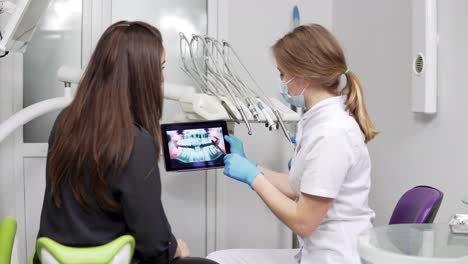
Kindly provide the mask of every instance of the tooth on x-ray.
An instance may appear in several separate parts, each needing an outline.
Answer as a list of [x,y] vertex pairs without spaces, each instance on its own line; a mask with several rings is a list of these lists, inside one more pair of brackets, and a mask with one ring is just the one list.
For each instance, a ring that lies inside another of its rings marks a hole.
[[220,149],[215,143],[218,139],[209,134],[205,129],[192,129],[188,130],[184,130],[177,143],[174,147],[179,151],[177,151],[178,155],[174,158],[180,161],[185,163],[200,162],[216,160],[224,154]]

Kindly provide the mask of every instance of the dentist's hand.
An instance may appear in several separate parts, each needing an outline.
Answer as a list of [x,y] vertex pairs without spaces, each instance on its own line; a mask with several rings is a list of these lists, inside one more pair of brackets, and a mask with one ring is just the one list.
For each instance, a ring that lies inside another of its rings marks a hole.
[[225,166],[224,171],[225,175],[234,179],[248,184],[252,189],[252,184],[255,179],[261,172],[252,162],[238,154],[229,154],[224,157]]
[[291,139],[291,143],[295,145],[297,144],[297,140],[296,136],[292,136]]
[[[236,136],[229,134],[231,135],[227,135],[224,137],[227,142],[228,142],[230,146],[230,150],[231,154],[237,154],[241,156],[242,157],[247,159],[246,155],[244,150],[242,141],[237,137],[234,137]],[[255,166],[257,166],[257,162],[256,162],[249,159],[247,160]]]
[[230,149],[232,154],[237,154],[245,158],[246,158],[246,156],[244,150],[242,141],[238,138],[231,134],[229,135],[224,136],[224,138],[230,145]]
[[[296,136],[292,136],[291,138],[291,142],[295,145],[297,144],[297,141]],[[292,166],[292,157],[288,162],[288,171],[290,171]]]

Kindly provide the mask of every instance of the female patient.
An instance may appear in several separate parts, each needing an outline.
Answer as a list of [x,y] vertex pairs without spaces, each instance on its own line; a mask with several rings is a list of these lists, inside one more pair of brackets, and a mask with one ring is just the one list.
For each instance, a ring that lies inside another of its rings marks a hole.
[[[49,151],[46,173],[46,188],[38,237],[48,237],[62,244],[74,247],[85,247],[101,245],[109,242],[124,234],[131,234],[136,241],[133,263],[216,263],[209,260],[191,258],[187,245],[181,240],[176,240],[166,217],[161,201],[161,183],[158,165],[160,142],[160,122],[163,106],[163,91],[165,55],[161,34],[157,29],[143,22],[128,22],[122,21],[114,24],[105,31],[98,43],[79,86],[74,100],[58,117],[49,139]],[[39,263],[37,256],[34,262]]]

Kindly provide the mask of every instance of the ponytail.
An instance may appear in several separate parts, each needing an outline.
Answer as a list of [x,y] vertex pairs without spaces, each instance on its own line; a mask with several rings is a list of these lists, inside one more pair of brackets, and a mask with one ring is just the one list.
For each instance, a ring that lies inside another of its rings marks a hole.
[[367,111],[365,103],[364,96],[361,84],[357,76],[352,72],[347,72],[346,76],[347,78],[349,92],[348,93],[348,97],[346,103],[346,107],[354,116],[361,129],[364,134],[366,143],[370,142],[373,138],[377,136],[379,133],[371,119]]
[[[337,94],[344,88],[349,88],[348,97],[346,103],[346,109],[350,111],[356,120],[365,136],[365,142],[368,143],[379,133],[369,116],[365,104],[364,97],[360,82],[356,75],[348,70],[345,56],[343,50],[335,37],[327,29],[320,25],[316,24],[310,24],[297,27],[280,39],[273,45],[272,50],[278,66],[291,75],[316,82],[324,88]],[[342,75],[346,76],[345,81],[341,82]]]

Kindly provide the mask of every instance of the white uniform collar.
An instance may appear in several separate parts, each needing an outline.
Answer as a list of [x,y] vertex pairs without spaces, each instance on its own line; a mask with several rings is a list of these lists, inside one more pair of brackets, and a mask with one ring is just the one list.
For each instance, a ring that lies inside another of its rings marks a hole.
[[317,113],[331,106],[341,106],[344,108],[345,103],[347,99],[347,95],[340,95],[342,96],[337,96],[325,99],[321,101],[316,104],[310,109],[306,111],[303,115],[301,119],[304,120],[308,119],[315,115],[315,113]]

